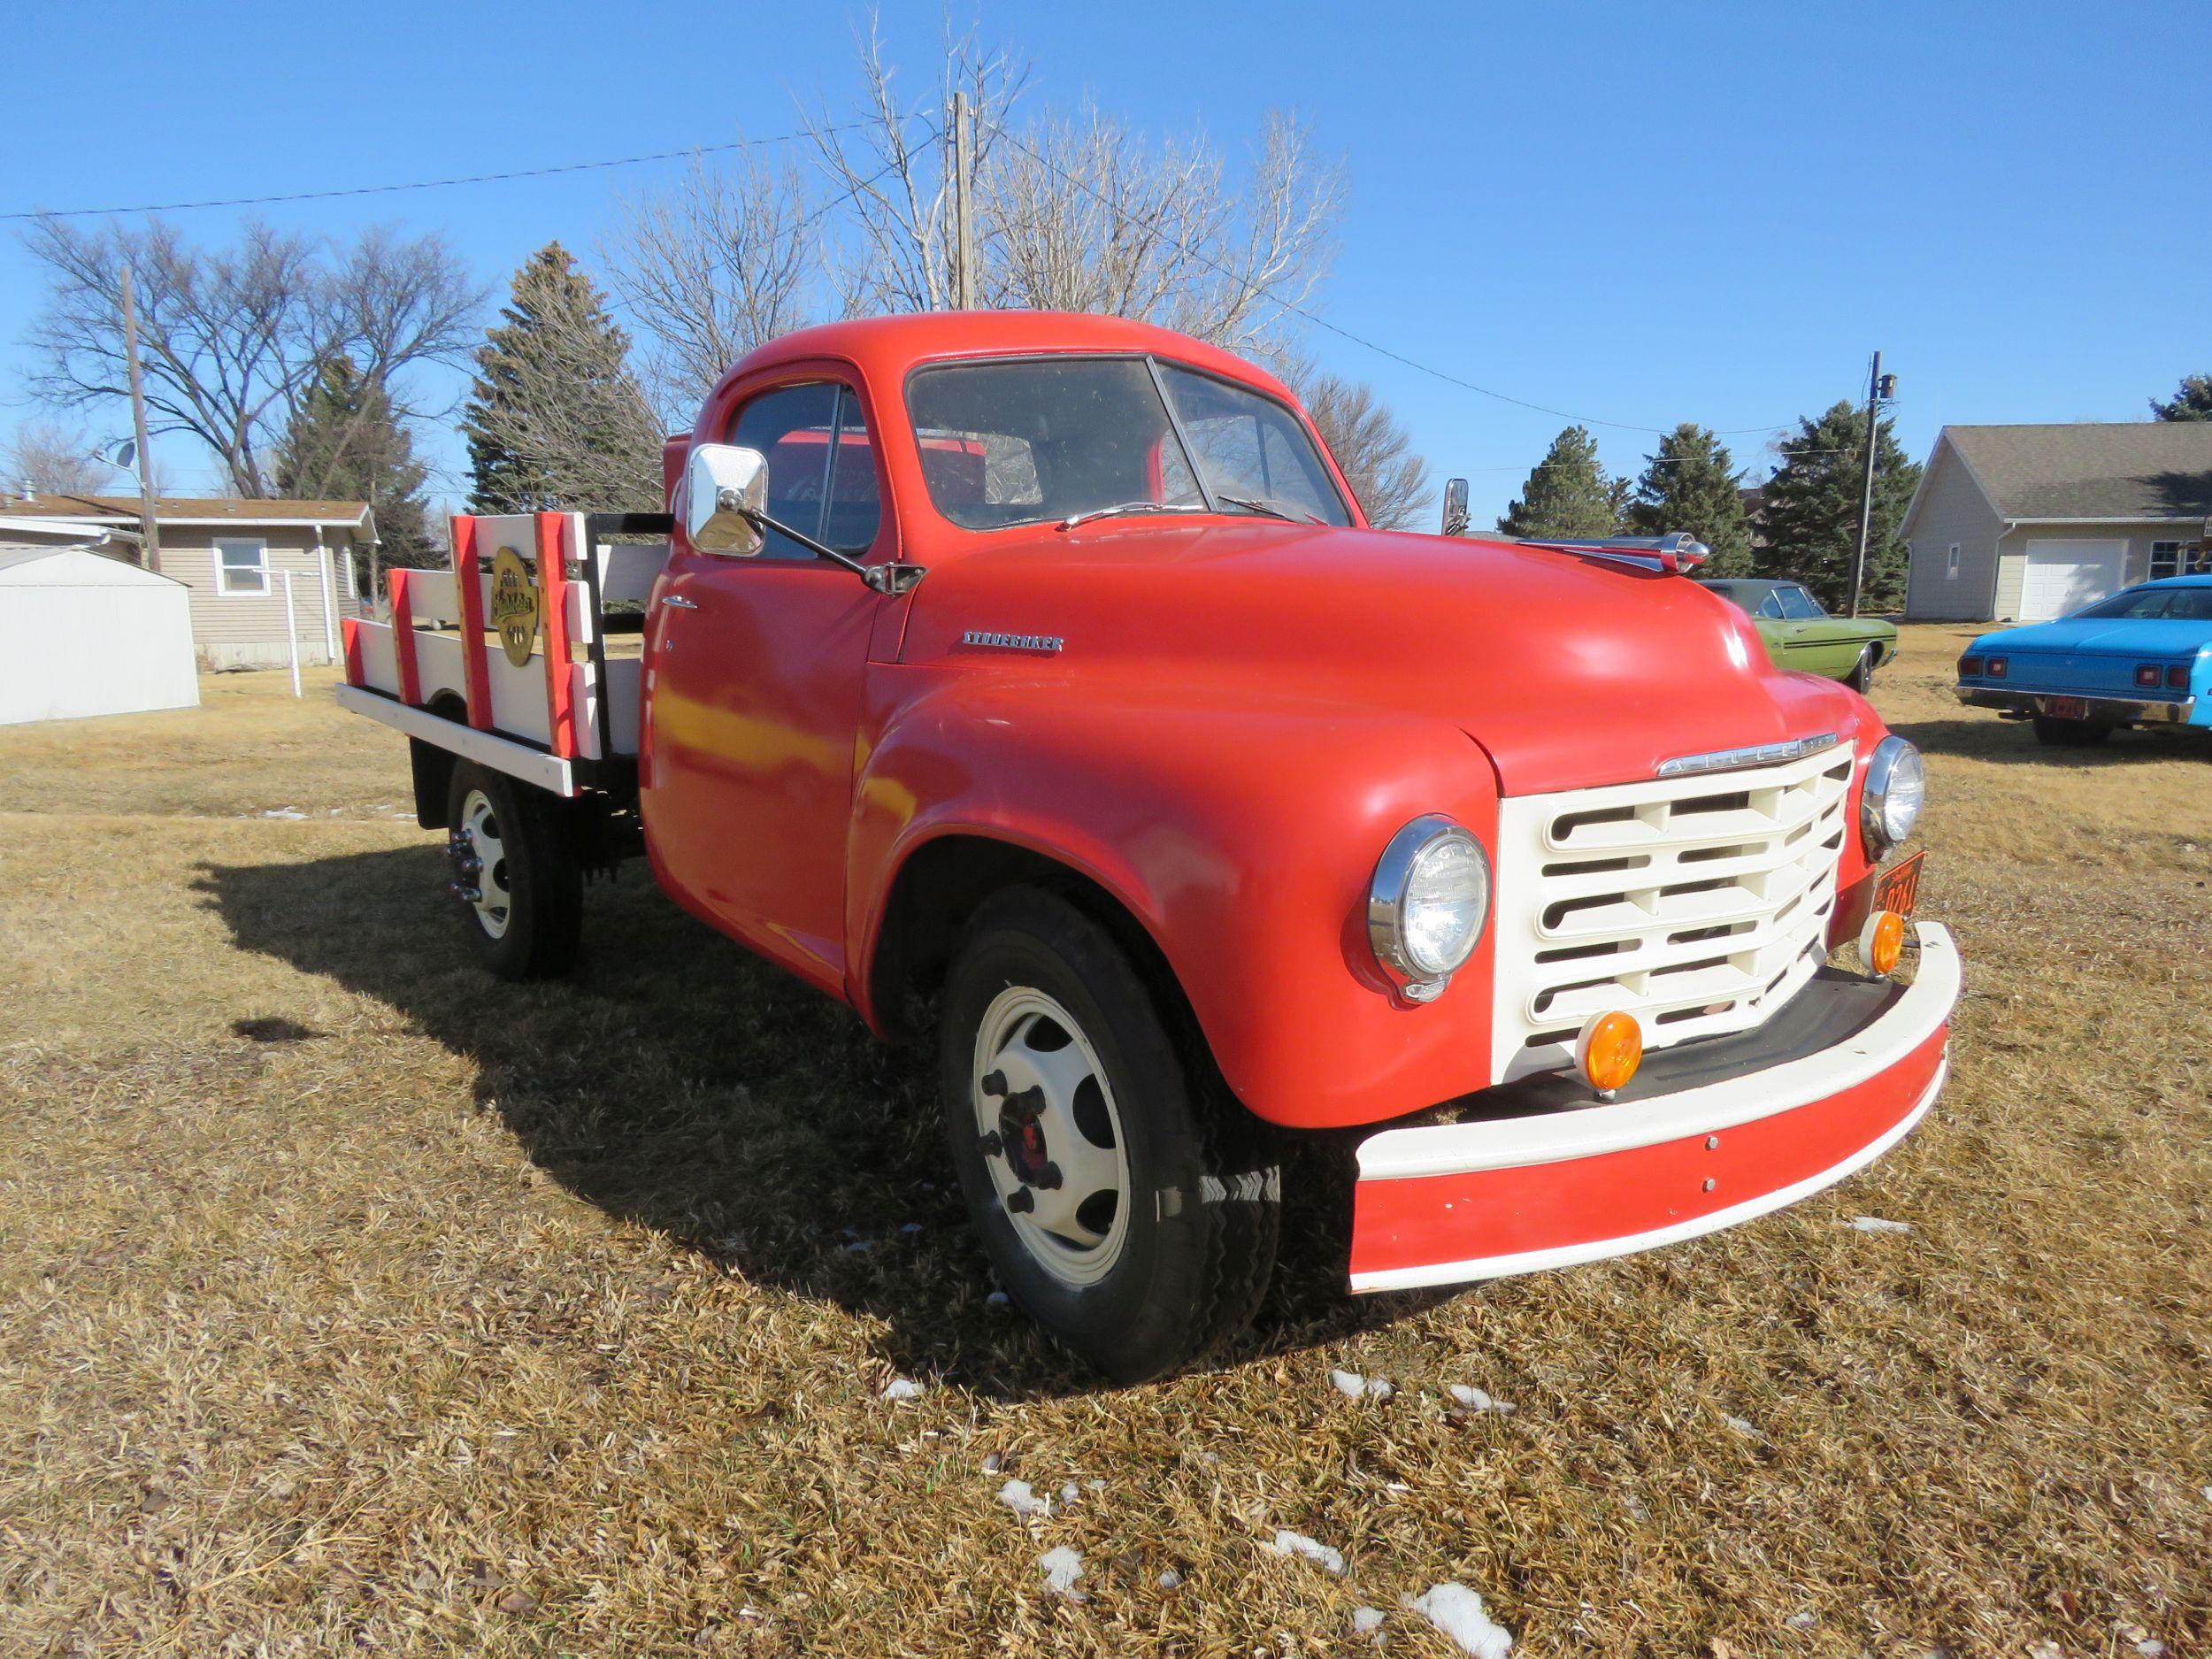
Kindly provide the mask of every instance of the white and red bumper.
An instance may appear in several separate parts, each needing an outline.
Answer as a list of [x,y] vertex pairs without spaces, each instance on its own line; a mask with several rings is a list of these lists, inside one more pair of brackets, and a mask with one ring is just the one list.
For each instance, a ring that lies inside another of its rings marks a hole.
[[1838,978],[1811,983],[1762,1032],[1724,1048],[1718,1043],[1658,1052],[1615,1102],[1597,1102],[1579,1080],[1552,1077],[1491,1091],[1484,1103],[1515,1115],[1382,1132],[1361,1144],[1350,1264],[1351,1289],[1363,1293],[1440,1285],[1541,1271],[1651,1248],[1749,1220],[1821,1190],[1863,1168],[1906,1135],[1927,1111],[1947,1078],[1948,1023],[1962,984],[1957,947],[1943,927],[1920,923],[1918,971],[1910,986]]

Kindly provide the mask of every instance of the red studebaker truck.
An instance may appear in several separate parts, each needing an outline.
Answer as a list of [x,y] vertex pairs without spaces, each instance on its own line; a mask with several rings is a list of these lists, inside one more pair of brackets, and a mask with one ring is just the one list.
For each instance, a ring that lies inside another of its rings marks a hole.
[[1843,1179],[1909,1133],[1941,1088],[1960,964],[1942,927],[1907,922],[1918,864],[1883,866],[1914,828],[1924,779],[1917,755],[1847,688],[1775,667],[1742,613],[1680,574],[1700,551],[1686,540],[1559,547],[1374,530],[1294,396],[1249,363],[1174,333],[1112,319],[1006,312],[856,320],[787,335],[734,366],[667,455],[671,513],[457,518],[453,573],[393,572],[388,620],[348,624],[346,704],[411,738],[418,821],[447,831],[461,926],[495,973],[557,975],[577,955],[586,872],[637,851],[679,905],[858,1012],[879,1034],[934,1034],[944,1125],[969,1208],[1002,1284],[1035,1320],[1116,1378],[1152,1377],[1208,1352],[1253,1316],[1276,1256],[1285,1147],[1302,1132],[1360,1130],[1348,1279],[1356,1292],[1447,1284],[1583,1263],[1691,1237],[1760,1215]]

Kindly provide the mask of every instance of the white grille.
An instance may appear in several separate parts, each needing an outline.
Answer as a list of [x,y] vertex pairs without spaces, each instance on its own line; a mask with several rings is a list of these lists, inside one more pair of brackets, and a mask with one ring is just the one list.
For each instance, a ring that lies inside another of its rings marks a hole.
[[1825,959],[1854,756],[1847,743],[1782,765],[1502,800],[1497,864],[1495,1071],[1500,1080],[1571,1064],[1576,1033],[1591,1015],[1618,1009],[1638,1015],[1649,1048],[1755,1026],[1788,999]]

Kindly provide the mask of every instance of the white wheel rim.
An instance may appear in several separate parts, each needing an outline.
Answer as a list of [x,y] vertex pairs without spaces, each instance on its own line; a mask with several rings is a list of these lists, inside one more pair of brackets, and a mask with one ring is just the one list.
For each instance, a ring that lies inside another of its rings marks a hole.
[[478,921],[490,938],[502,939],[510,923],[511,897],[508,883],[506,853],[497,817],[488,796],[481,790],[471,790],[465,799],[462,818],[473,855],[481,864],[474,881],[479,895],[472,907]]
[[1096,1283],[1112,1270],[1127,1242],[1130,1185],[1125,1139],[1104,1068],[1079,1025],[1057,1001],[1033,988],[1016,987],[1003,991],[989,1004],[979,1026],[972,1070],[971,1099],[995,1194],[1030,1256],[1061,1283],[1078,1287]]

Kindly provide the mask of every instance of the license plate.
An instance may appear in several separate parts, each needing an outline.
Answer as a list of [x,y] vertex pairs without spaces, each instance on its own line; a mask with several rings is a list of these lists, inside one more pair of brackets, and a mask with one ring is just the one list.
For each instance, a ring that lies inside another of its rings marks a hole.
[[1873,909],[1891,911],[1902,916],[1910,916],[1916,908],[1922,866],[1926,855],[1924,849],[1881,873],[1878,879],[1873,899]]
[[2066,696],[2054,696],[2039,700],[2042,712],[2049,718],[2063,719],[2083,719],[2087,718],[2088,710],[2086,701],[2083,698]]

